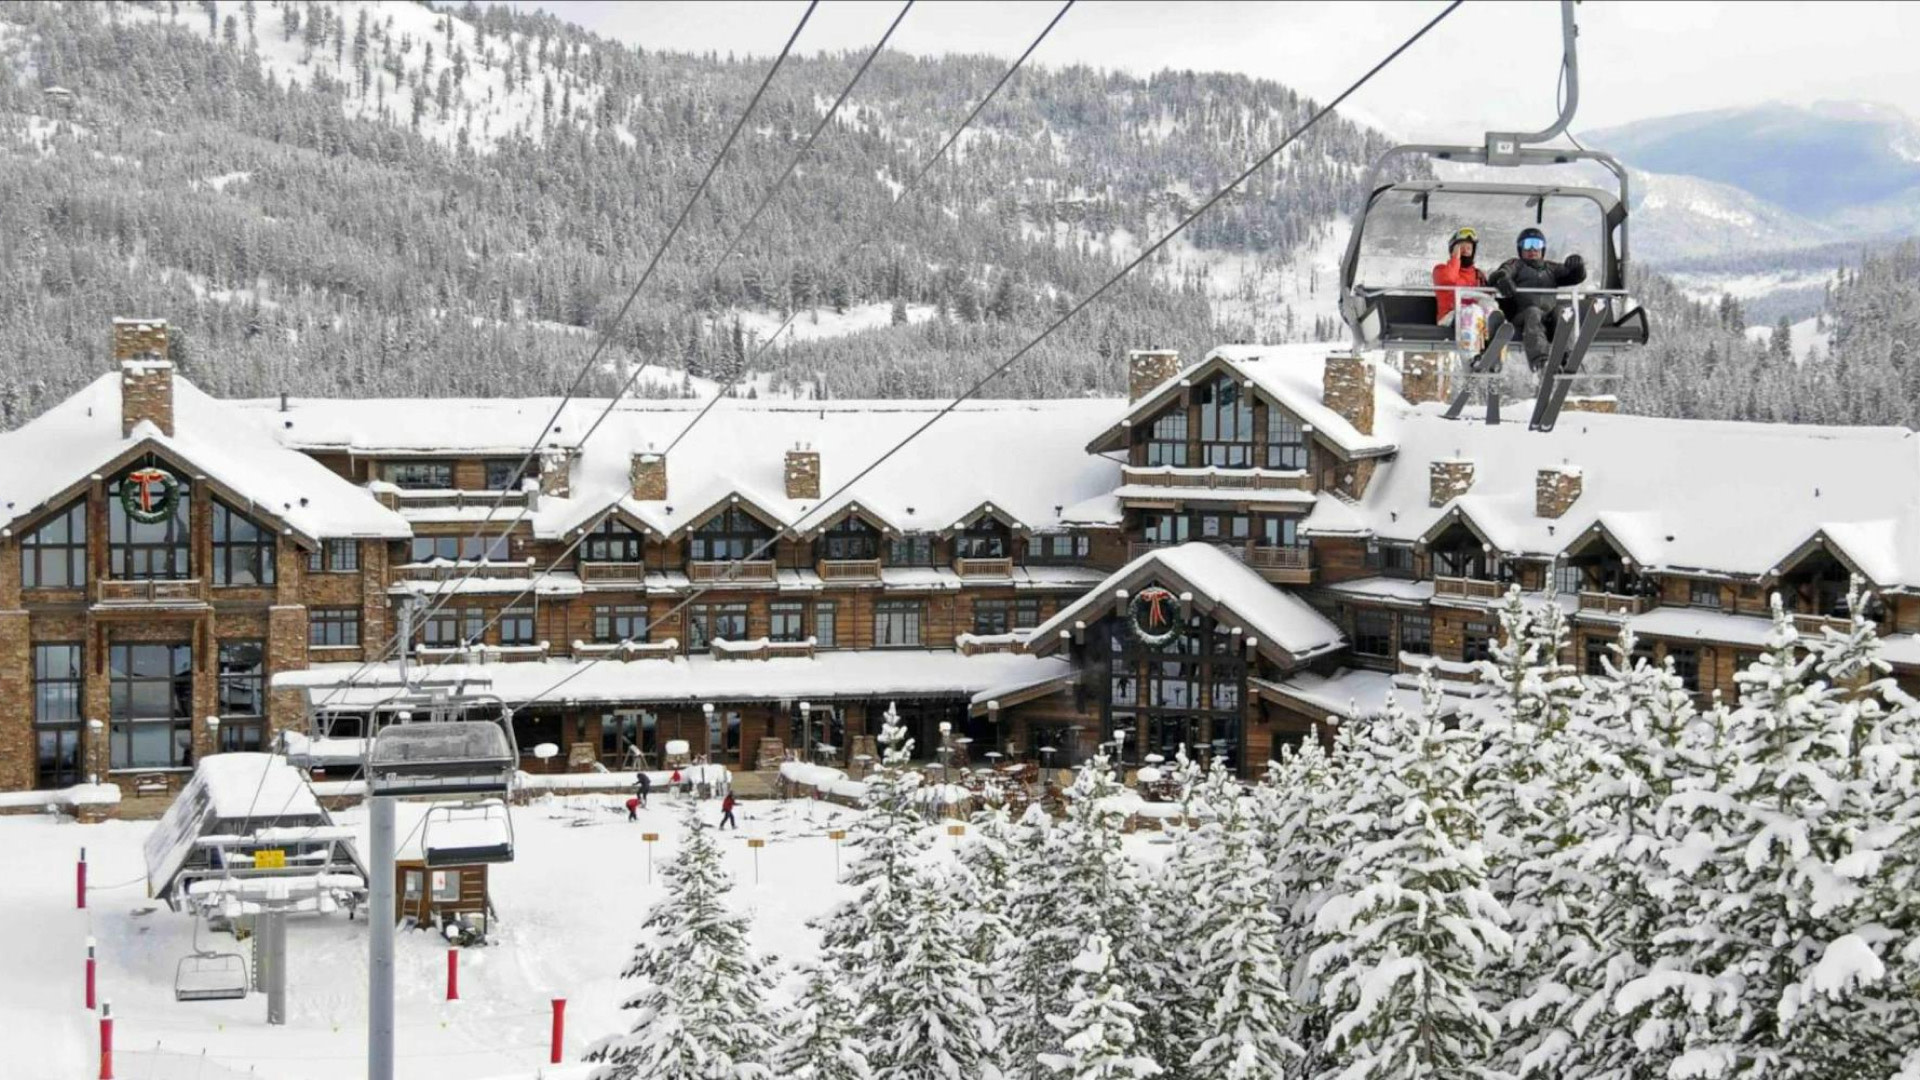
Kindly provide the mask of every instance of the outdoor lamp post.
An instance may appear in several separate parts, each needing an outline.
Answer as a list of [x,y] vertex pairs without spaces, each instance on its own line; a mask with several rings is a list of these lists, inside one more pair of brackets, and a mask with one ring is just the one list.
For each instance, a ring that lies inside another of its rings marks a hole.
[[221,749],[219,742],[220,719],[216,716],[210,715],[203,721],[208,732],[209,744],[209,753],[219,753]]
[[799,706],[803,729],[803,760],[810,763],[814,760],[813,743],[810,715],[812,710],[811,703],[806,701],[800,701]]
[[715,729],[714,725],[715,709],[711,702],[700,705],[705,723],[707,738],[707,748],[706,761],[710,763],[714,760],[715,752]]
[[951,730],[951,723],[947,721],[941,721],[938,727],[941,741],[941,752],[942,784],[948,783],[949,778],[949,767],[951,752],[950,740]]
[[89,784],[96,784],[101,770],[98,758],[105,753],[104,742],[105,723],[97,718],[87,720],[88,742],[86,753],[89,766]]

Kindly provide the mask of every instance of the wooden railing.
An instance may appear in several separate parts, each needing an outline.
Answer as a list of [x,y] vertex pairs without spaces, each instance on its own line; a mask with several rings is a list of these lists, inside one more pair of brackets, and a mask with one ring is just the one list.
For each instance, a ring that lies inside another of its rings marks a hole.
[[476,491],[441,489],[423,490],[400,489],[396,494],[398,508],[403,510],[437,508],[463,508],[472,507],[491,508],[497,505],[501,508],[521,508],[527,504],[527,494],[524,490],[496,491]]
[[94,602],[107,605],[183,605],[204,603],[206,599],[205,581],[201,579],[96,579]]
[[419,660],[465,663],[492,663],[504,661],[542,661],[549,658],[550,648],[546,642],[532,645],[498,645],[480,644],[469,646],[431,646],[420,644],[415,646],[414,653]]
[[642,581],[646,573],[646,565],[641,562],[598,562],[580,561],[577,566],[579,576],[583,584],[630,583]]
[[472,561],[441,561],[433,563],[408,564],[397,568],[407,579],[419,581],[457,581],[463,579],[509,579],[533,576],[533,560],[529,559],[523,562]]
[[1311,565],[1311,549],[1306,545],[1278,546],[1255,545],[1248,548],[1245,560],[1249,565],[1263,569],[1278,569],[1301,570],[1309,569]]
[[1829,627],[1842,634],[1851,633],[1851,621],[1847,618],[1809,614],[1795,613],[1791,617],[1797,632],[1804,637],[1821,637],[1825,629]]
[[1507,585],[1502,582],[1468,578],[1434,576],[1435,596],[1482,600],[1498,600],[1506,591]]
[[975,577],[1011,577],[1014,560],[1010,558],[955,558],[954,563],[955,572],[962,578]]
[[1651,610],[1655,601],[1649,597],[1587,591],[1581,591],[1578,595],[1578,605],[1581,612],[1615,615],[1639,615]]
[[880,560],[876,559],[821,559],[816,564],[817,573],[824,581],[867,581],[879,579],[881,567]]
[[672,659],[679,653],[679,643],[677,639],[670,638],[659,642],[591,643],[576,640],[572,644],[572,655],[577,659],[613,659],[617,660]]
[[706,583],[735,581],[768,582],[774,580],[775,563],[771,560],[756,560],[739,562],[727,560],[723,561],[691,561],[687,564],[689,579],[695,583]]
[[815,642],[812,638],[796,641],[774,641],[764,638],[751,641],[714,641],[709,648],[715,660],[765,660],[778,657],[799,657],[810,658],[814,656]]
[[1186,488],[1273,490],[1312,490],[1312,478],[1304,472],[1282,472],[1248,469],[1153,467],[1123,466],[1123,483],[1142,486]]

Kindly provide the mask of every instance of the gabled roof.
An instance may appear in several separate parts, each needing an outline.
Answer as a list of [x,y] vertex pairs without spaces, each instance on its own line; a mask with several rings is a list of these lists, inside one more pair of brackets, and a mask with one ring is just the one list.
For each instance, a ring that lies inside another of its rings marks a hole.
[[949,536],[968,528],[984,517],[991,517],[1015,532],[1029,532],[1027,526],[1005,508],[990,501],[986,501],[957,516],[948,526],[937,531],[940,536]]
[[1211,545],[1197,542],[1147,552],[1126,565],[1036,629],[1029,639],[1029,652],[1045,656],[1059,647],[1061,631],[1112,614],[1117,590],[1135,591],[1151,582],[1192,594],[1195,608],[1221,622],[1240,627],[1258,640],[1256,647],[1262,654],[1288,665],[1333,650],[1345,642],[1341,630],[1291,591],[1278,589],[1233,556]]
[[677,526],[668,535],[670,539],[685,533],[705,523],[726,509],[736,505],[776,533],[783,531],[787,524],[778,513],[764,505],[750,493],[737,491],[724,493],[697,511],[682,516]]
[[269,516],[308,540],[353,537],[400,538],[412,535],[408,523],[362,488],[352,484],[303,453],[286,448],[246,420],[231,405],[209,397],[175,372],[173,376],[174,436],[164,435],[151,423],[141,423],[128,435],[121,432],[121,374],[108,372],[19,429],[0,435],[0,457],[17,465],[0,473],[0,519],[13,524],[82,491],[93,475],[148,451],[190,466],[243,508]]
[[1392,452],[1395,444],[1391,434],[1392,405],[1406,406],[1397,396],[1398,376],[1375,362],[1375,434],[1364,434],[1322,401],[1325,358],[1341,349],[1325,344],[1272,346],[1221,345],[1201,361],[1179,372],[1137,400],[1117,423],[1104,430],[1086,448],[1091,454],[1125,448],[1129,426],[1143,423],[1175,399],[1185,387],[1223,373],[1252,386],[1270,401],[1279,405],[1311,428],[1314,435],[1345,457],[1376,456]]

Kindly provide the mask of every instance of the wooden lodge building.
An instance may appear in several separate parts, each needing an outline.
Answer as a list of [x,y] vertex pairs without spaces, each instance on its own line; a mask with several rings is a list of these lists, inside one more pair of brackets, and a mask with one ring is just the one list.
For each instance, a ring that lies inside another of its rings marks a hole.
[[[1496,601],[1512,584],[1570,611],[1578,663],[1592,666],[1624,625],[1700,693],[1724,689],[1766,636],[1768,597],[1777,592],[1808,631],[1844,614],[1850,577],[1866,579],[1897,677],[1920,684],[1920,439],[1905,429],[1728,424],[1574,412],[1551,433],[1440,418],[1441,376],[1424,356],[1394,364],[1313,346],[1226,347],[1187,367],[1166,351],[1132,355],[1129,400],[969,402],[837,496],[836,492],[945,403],[726,401],[690,430],[699,403],[626,400],[594,431],[604,401],[555,400],[213,400],[173,371],[161,321],[114,322],[116,369],[0,441],[9,468],[0,494],[0,790],[64,787],[100,776],[128,788],[177,787],[201,755],[285,744],[315,765],[348,765],[377,708],[402,686],[388,649],[404,603],[415,611],[407,678],[460,692],[481,689],[513,705],[519,747],[563,746],[558,765],[628,767],[636,748],[656,763],[670,741],[735,768],[755,768],[776,743],[844,761],[895,702],[926,758],[947,733],[974,758],[1054,747],[1061,765],[1125,730],[1125,757],[1203,745],[1248,770],[1353,704],[1376,709],[1428,657],[1453,665],[1485,656],[1497,632]],[[1472,709],[1479,686],[1450,681],[1449,701]],[[524,477],[516,469],[537,434],[541,449]]]

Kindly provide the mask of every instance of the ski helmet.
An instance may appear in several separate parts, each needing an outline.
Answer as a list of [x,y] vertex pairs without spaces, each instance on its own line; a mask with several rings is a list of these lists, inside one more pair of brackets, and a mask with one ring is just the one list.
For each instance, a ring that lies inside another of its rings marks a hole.
[[1516,252],[1522,254],[1529,248],[1529,241],[1537,241],[1537,249],[1544,255],[1546,247],[1546,237],[1543,231],[1536,227],[1528,227],[1519,234],[1516,243]]
[[1449,251],[1455,246],[1461,243],[1473,244],[1477,249],[1477,231],[1470,227],[1461,227],[1455,231],[1449,239],[1447,247]]

